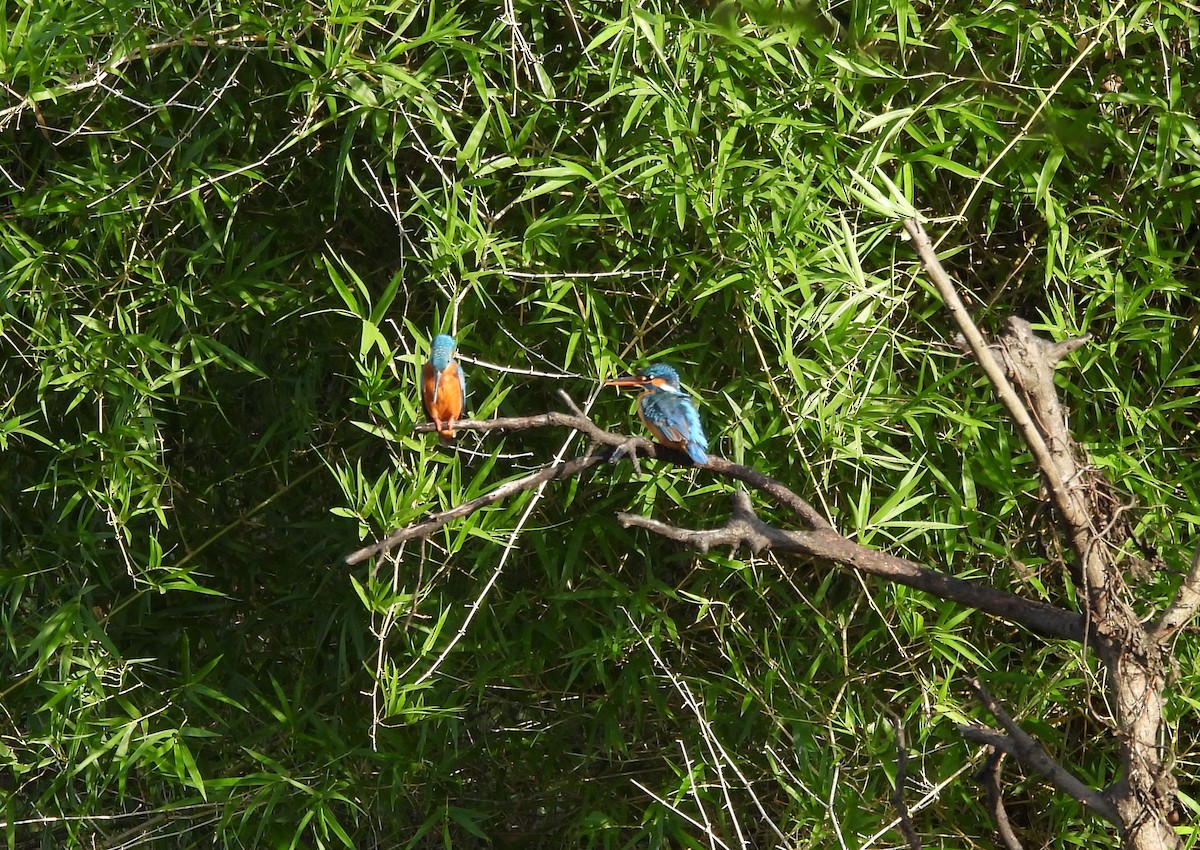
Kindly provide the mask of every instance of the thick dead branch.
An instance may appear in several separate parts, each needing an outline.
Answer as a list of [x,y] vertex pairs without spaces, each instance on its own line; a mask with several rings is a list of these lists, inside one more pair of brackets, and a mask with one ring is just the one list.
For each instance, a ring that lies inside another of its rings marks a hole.
[[789,509],[800,518],[809,529],[816,531],[833,531],[832,525],[814,508],[787,487],[751,468],[737,464],[716,456],[710,456],[706,468],[721,476],[739,481],[768,496],[779,505]]
[[[1042,432],[1013,386],[1005,369],[980,332],[958,294],[953,282],[937,258],[932,242],[919,222],[911,219],[904,222],[905,229],[912,239],[928,276],[942,298],[947,310],[958,326],[971,352],[989,380],[998,398],[1005,407],[1033,454],[1044,476],[1056,507],[1071,526],[1086,526],[1088,518],[1072,498],[1067,483],[1052,455]],[[1050,387],[1053,396],[1053,383]]]
[[[344,558],[347,564],[354,565],[394,548],[407,540],[428,537],[449,522],[550,481],[575,477],[594,467],[629,456],[637,469],[639,456],[667,460],[684,466],[695,466],[686,453],[645,439],[606,431],[595,425],[566,393],[559,393],[574,413],[550,412],[535,415],[484,420],[461,420],[455,423],[456,430],[485,433],[497,431],[518,431],[552,427],[572,428],[586,435],[593,443],[605,446],[607,450],[546,466],[524,477],[510,481],[479,497],[432,516],[421,522],[394,531],[382,540],[358,550]],[[783,484],[751,468],[711,455],[708,463],[703,467],[719,475],[746,483],[796,515],[810,528],[832,528],[827,520],[813,507]],[[436,430],[434,423],[421,423],[413,429],[420,434]]]
[[756,516],[748,496],[740,491],[731,495],[733,507],[729,521],[720,528],[708,530],[685,529],[639,515],[621,513],[616,516],[625,527],[637,526],[704,552],[716,546],[747,547],[754,553],[769,548],[776,552],[788,552],[838,564],[974,608],[1001,619],[1018,624],[1043,636],[1078,641],[1084,639],[1084,623],[1079,615],[1061,608],[952,576],[908,560],[854,543],[831,529],[788,531],[768,525]]

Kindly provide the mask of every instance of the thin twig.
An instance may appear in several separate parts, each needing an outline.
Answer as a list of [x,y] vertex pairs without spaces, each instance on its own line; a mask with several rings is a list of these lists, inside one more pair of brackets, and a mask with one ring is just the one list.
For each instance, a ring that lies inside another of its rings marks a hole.
[[526,272],[507,269],[503,271],[503,276],[517,279],[538,280],[549,280],[578,279],[595,281],[607,278],[619,278],[623,280],[635,279],[641,277],[660,277],[666,269],[658,268],[656,269],[619,269],[610,271],[588,272],[571,272],[565,271],[543,272]]
[[[746,848],[748,844],[740,822],[738,811],[731,798],[729,784],[724,777],[724,766],[727,761],[732,766],[732,761],[722,746],[720,754],[717,750],[720,744],[699,703],[687,685],[665,663],[653,645],[637,625],[631,614],[626,610],[625,615],[649,652],[655,664],[670,681],[683,702],[696,719],[702,740],[708,750],[710,759],[717,773],[717,783],[724,799],[724,806],[738,839],[738,843],[741,848]],[[779,837],[784,838],[780,832]]]
[[835,806],[837,787],[839,783],[841,765],[840,761],[835,764],[832,776],[829,797],[827,801],[823,801],[831,822],[841,850],[849,850],[845,840]]
[[898,716],[889,713],[896,738],[897,757],[895,787],[892,797],[892,803],[897,812],[900,830],[904,836],[910,850],[921,850],[922,843],[912,821],[904,796],[904,788],[907,777],[908,754],[903,723]]
[[[962,774],[967,772],[970,764],[963,764],[941,780],[938,784],[924,794],[909,810],[914,811],[919,811],[930,805],[939,798],[942,791],[947,787],[955,783]],[[886,834],[899,825],[899,819],[895,818],[874,834],[870,836],[859,846],[859,850],[869,850]]]
[[[1026,138],[1031,128],[1037,123],[1042,112],[1056,95],[1059,90],[1089,55],[1094,47],[1101,42],[1102,38],[1091,38],[1086,41],[1074,59],[1049,88],[1042,95],[1041,101],[1031,113],[1020,129],[986,167],[977,179],[971,191],[954,218],[963,219],[981,188],[987,183],[990,174],[1008,154],[1012,150]],[[1125,0],[1117,0],[1106,20],[1100,24],[1096,31],[1104,32],[1110,23],[1117,18],[1125,4]]]
[[549,465],[519,479],[510,481],[483,495],[446,511],[434,515],[423,522],[396,530],[383,540],[358,550],[344,558],[347,565],[355,565],[395,547],[407,540],[427,537],[451,521],[471,514],[483,507],[502,501],[518,493],[533,489],[550,481],[576,477],[584,471],[605,462],[607,458],[602,453]]
[[[543,496],[546,486],[551,479],[547,478],[538,485],[533,495],[512,531],[492,573],[469,607],[466,616],[454,635],[428,669],[414,682],[414,686],[418,686],[431,679],[457,645],[465,636],[471,624],[502,572],[510,556],[515,550],[516,542]],[[562,464],[564,455],[579,432],[577,428],[568,434],[549,468]],[[598,389],[587,404],[593,403],[598,393]],[[590,424],[585,414],[581,411],[581,419]]]
[[1013,830],[1005,807],[1001,780],[1003,763],[1006,754],[1002,749],[993,748],[980,771],[976,774],[976,778],[984,785],[988,798],[988,807],[1000,839],[1006,850],[1023,850],[1023,847]]
[[736,808],[729,794],[728,786],[724,778],[722,765],[727,764],[736,775],[753,801],[763,820],[783,843],[787,841],[786,837],[779,827],[772,821],[765,807],[753,790],[753,786],[720,741],[705,715],[702,705],[685,682],[668,667],[642,630],[638,627],[631,614],[626,609],[625,614],[651,655],[656,665],[668,678],[695,717],[701,731],[701,736],[709,750],[711,760],[717,770],[719,782],[726,801],[726,806],[742,847],[747,847],[748,843],[742,831]]
[[652,798],[655,802],[679,816],[697,828],[705,831],[710,840],[710,847],[714,842],[724,850],[733,850],[722,839],[709,830],[692,816],[678,806],[663,797],[658,793],[637,779],[633,779],[632,784]]
[[[266,36],[259,34],[238,36],[230,38],[221,37],[239,28],[235,25],[205,33],[177,38],[140,46],[129,52],[115,57],[110,57],[96,64],[91,78],[78,80],[57,88],[56,95],[60,97],[65,94],[105,86],[109,78],[127,64],[176,47],[193,47],[220,48],[264,42],[263,49],[267,48]],[[26,94],[20,104],[0,110],[0,129],[4,129],[9,118],[27,109],[38,110],[37,101]]]
[[507,366],[494,363],[460,353],[456,353],[457,360],[489,370],[502,373],[522,375],[534,377],[543,377],[555,379],[585,379],[585,376],[567,372],[549,372],[532,369]]
[[[677,739],[687,770],[687,775],[689,779],[688,789],[704,821],[703,832],[708,839],[710,850],[716,850],[717,843],[727,846],[715,833],[712,823],[695,781],[695,768],[691,757],[682,739]],[[694,823],[694,819],[689,818]]]

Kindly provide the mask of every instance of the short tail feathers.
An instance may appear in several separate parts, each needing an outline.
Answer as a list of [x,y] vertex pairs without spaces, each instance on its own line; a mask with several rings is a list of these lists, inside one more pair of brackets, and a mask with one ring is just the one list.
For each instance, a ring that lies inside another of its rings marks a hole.
[[704,445],[694,440],[688,440],[686,448],[688,454],[695,463],[702,465],[707,464],[708,460],[708,456]]

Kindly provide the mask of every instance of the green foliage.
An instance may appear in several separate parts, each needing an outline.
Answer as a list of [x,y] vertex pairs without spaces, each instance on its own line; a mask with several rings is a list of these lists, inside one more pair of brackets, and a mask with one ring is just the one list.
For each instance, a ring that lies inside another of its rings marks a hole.
[[[961,678],[978,669],[1052,751],[1097,786],[1114,780],[1115,749],[1105,741],[1096,670],[1078,654],[923,596],[810,564],[688,553],[617,525],[615,511],[639,511],[700,528],[723,521],[727,486],[680,469],[616,467],[493,506],[367,569],[341,565],[358,542],[480,494],[581,442],[560,432],[460,438],[456,452],[411,432],[422,414],[412,383],[433,332],[454,331],[468,363],[473,414],[528,414],[559,407],[563,388],[608,427],[633,427],[628,400],[598,391],[600,379],[653,357],[673,361],[698,399],[715,451],[790,483],[862,542],[1044,600],[1071,604],[1029,459],[898,238],[895,215],[926,210],[985,327],[1022,314],[1057,336],[1095,334],[1060,377],[1077,436],[1136,508],[1137,532],[1167,563],[1144,585],[1146,611],[1167,599],[1200,523],[1196,462],[1197,200],[1200,196],[1200,30],[1187,4],[717,3],[706,9],[659,2],[482,3],[136,4],[16,0],[6,5],[0,71],[9,99],[1,111],[0,512],[4,834],[10,846],[112,846],[124,842],[237,847],[706,846],[890,846],[896,746],[888,716],[904,720],[912,759],[905,793],[927,847],[990,846],[991,828],[969,776],[976,757],[952,725],[977,713]],[[1086,847],[1115,846],[1115,837],[1035,779],[1012,776],[1011,813],[1034,847],[1068,833]],[[1196,761],[1197,644],[1185,636],[1173,706],[1181,766]]]

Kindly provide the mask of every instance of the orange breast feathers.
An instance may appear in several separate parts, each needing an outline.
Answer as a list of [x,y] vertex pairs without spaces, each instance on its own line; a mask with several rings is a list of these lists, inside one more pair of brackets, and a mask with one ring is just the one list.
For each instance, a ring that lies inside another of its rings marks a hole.
[[424,364],[422,375],[422,389],[424,405],[440,436],[447,439],[453,438],[455,434],[453,424],[462,416],[465,406],[465,383],[462,379],[461,367],[454,361],[450,361],[446,368],[439,372],[431,363]]

